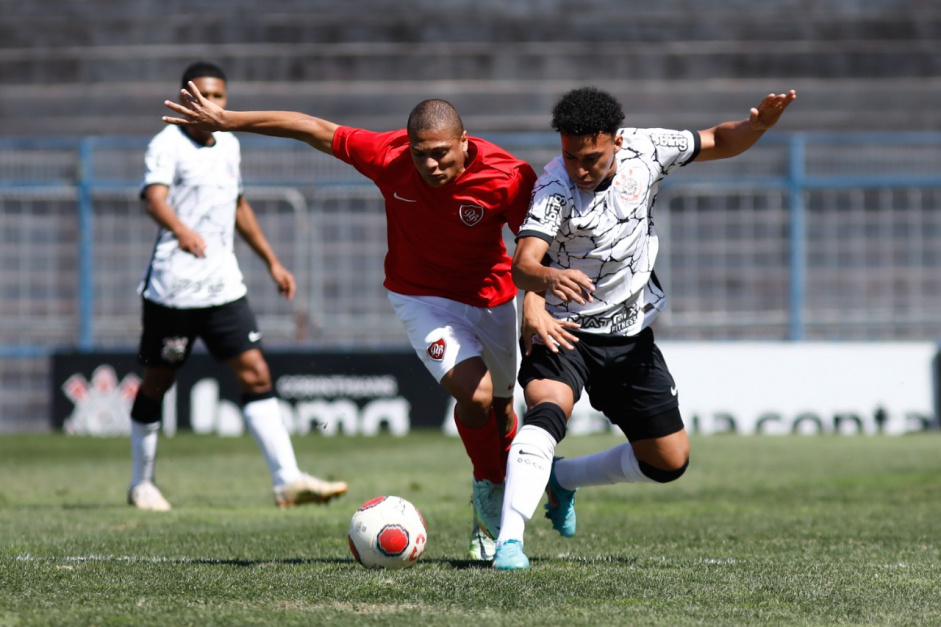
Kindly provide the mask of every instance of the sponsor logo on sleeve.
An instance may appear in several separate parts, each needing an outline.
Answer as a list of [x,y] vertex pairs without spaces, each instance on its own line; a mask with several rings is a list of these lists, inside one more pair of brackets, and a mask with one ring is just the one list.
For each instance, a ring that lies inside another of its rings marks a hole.
[[545,219],[548,223],[553,223],[558,222],[563,207],[565,206],[566,202],[565,198],[560,194],[553,194],[546,198],[544,211]]

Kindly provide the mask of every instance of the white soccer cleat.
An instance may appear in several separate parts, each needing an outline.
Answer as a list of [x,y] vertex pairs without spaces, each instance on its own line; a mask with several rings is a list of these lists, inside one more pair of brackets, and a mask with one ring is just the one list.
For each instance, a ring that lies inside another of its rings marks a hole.
[[325,503],[346,493],[348,489],[347,483],[326,481],[305,473],[294,480],[275,488],[274,492],[276,505],[283,508],[309,503]]
[[495,539],[499,534],[502,515],[502,507],[505,487],[503,483],[495,483],[486,479],[478,481],[474,478],[473,483],[472,501],[478,526],[491,538]]
[[128,504],[142,510],[153,511],[167,511],[171,510],[171,505],[163,496],[159,489],[152,482],[142,482],[129,488],[127,500]]
[[469,554],[471,559],[477,561],[493,561],[495,552],[495,541],[481,529],[477,521],[477,516],[475,511],[474,516],[471,538],[469,548]]

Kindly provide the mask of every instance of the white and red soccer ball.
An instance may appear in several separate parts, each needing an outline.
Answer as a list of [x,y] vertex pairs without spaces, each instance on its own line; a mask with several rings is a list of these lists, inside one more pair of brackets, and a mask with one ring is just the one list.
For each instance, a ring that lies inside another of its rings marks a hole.
[[400,569],[412,566],[423,554],[427,539],[427,532],[423,518],[417,508],[407,500],[396,496],[382,496],[367,501],[355,512],[351,519],[348,533],[350,549],[355,559],[366,568]]

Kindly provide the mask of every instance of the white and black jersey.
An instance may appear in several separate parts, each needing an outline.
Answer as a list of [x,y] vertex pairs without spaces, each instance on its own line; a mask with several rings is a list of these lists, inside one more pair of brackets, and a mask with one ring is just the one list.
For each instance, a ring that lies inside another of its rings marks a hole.
[[666,306],[666,298],[653,273],[659,243],[652,217],[652,211],[662,179],[673,170],[692,161],[700,150],[700,138],[697,132],[660,129],[623,128],[619,130],[623,145],[616,154],[617,170],[610,184],[593,191],[579,189],[566,173],[562,157],[557,157],[547,165],[535,185],[530,210],[519,232],[519,237],[536,236],[550,243],[547,254],[549,266],[564,269],[579,269],[594,282],[593,300],[583,305],[574,302],[564,303],[550,293],[546,294],[547,310],[558,319],[575,321],[587,333],[634,336],[649,325]]
[[187,226],[199,234],[206,242],[205,257],[199,258],[180,249],[176,238],[168,229],[160,228],[152,257],[137,291],[147,300],[168,307],[184,309],[209,307],[232,302],[244,296],[247,291],[234,251],[235,215],[237,202],[243,190],[240,169],[240,144],[232,133],[218,132],[213,134],[214,144],[209,146],[196,143],[178,127],[170,125],[151,140],[145,158],[146,171],[141,189],[156,184],[169,186],[168,203]]

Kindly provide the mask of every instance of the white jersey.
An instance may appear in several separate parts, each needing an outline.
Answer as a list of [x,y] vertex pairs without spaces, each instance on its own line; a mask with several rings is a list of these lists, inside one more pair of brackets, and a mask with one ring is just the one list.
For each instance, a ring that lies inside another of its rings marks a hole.
[[168,202],[185,225],[197,232],[206,242],[205,257],[199,258],[180,249],[176,237],[167,229],[160,227],[152,257],[137,290],[147,300],[164,306],[183,309],[209,307],[234,301],[245,295],[247,291],[234,251],[235,217],[237,202],[243,190],[240,169],[240,146],[236,136],[226,132],[214,132],[215,145],[205,146],[194,142],[178,127],[169,125],[151,140],[145,156],[146,170],[141,190],[154,183],[169,186]]
[[650,324],[666,307],[666,298],[653,273],[659,242],[651,215],[662,179],[671,171],[693,160],[699,152],[700,138],[697,132],[660,129],[619,129],[623,144],[616,154],[617,170],[610,184],[603,189],[591,191],[579,189],[566,173],[562,157],[557,157],[547,165],[535,185],[530,210],[519,232],[519,237],[536,236],[549,243],[547,254],[550,267],[581,270],[594,282],[593,300],[583,305],[574,302],[564,303],[550,293],[546,294],[547,309],[555,318],[579,323],[583,332],[633,337]]

